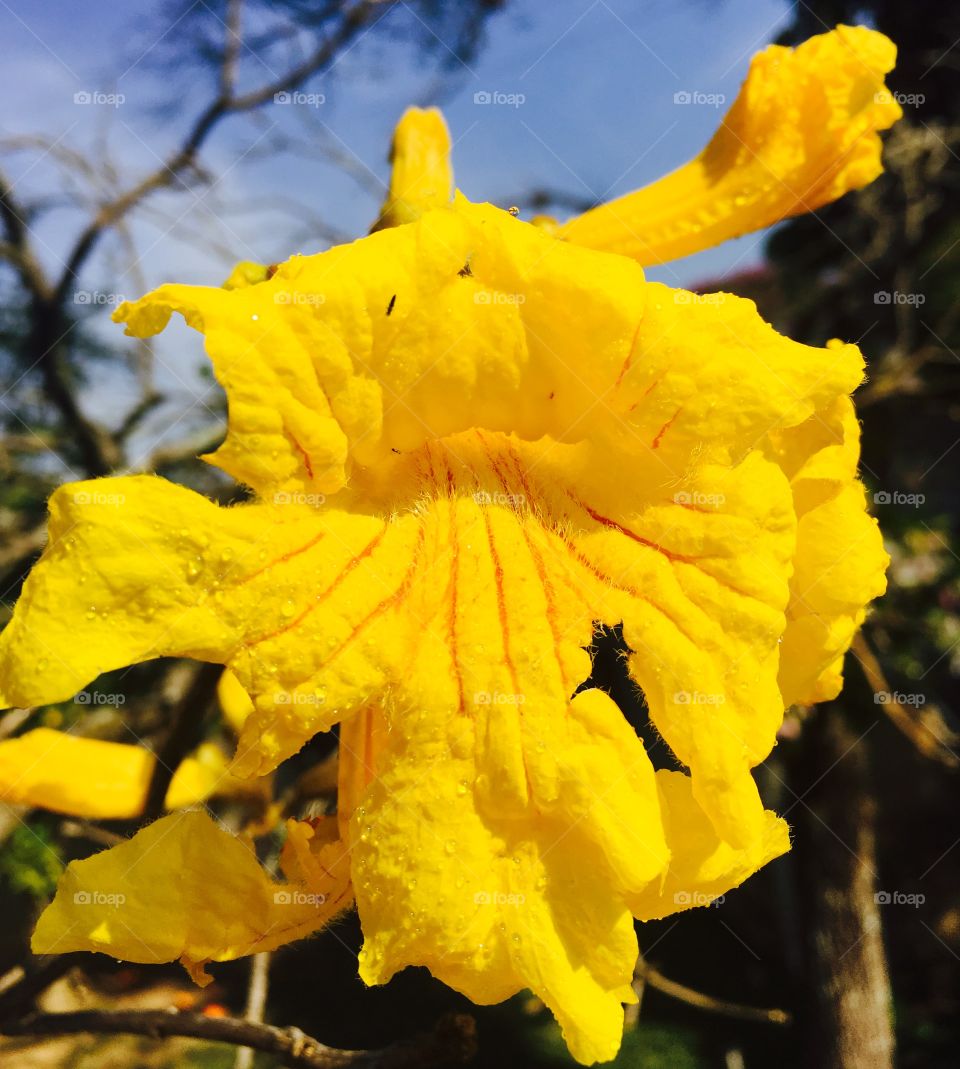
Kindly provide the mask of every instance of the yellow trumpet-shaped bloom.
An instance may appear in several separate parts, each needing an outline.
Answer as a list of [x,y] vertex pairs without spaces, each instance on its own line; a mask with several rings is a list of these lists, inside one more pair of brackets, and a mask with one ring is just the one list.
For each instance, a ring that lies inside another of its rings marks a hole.
[[876,132],[890,127],[901,115],[900,106],[885,88],[883,78],[894,66],[896,49],[886,36],[864,27],[843,27],[809,39],[794,49],[773,45],[754,57],[745,84],[707,147],[693,160],[651,185],[599,206],[566,223],[558,230],[561,237],[579,244],[632,256],[646,266],[685,256],[800,213],[810,212],[874,180],[881,172],[881,142]]
[[[647,282],[633,257],[584,248],[490,206],[448,197],[441,120],[413,111],[397,132],[393,197],[409,213],[355,243],[291,261],[231,289],[167,285],[116,312],[134,336],[156,335],[176,312],[201,333],[230,408],[228,437],[210,460],[252,489],[252,500],[228,508],[151,475],[114,478],[109,496],[77,483],[52,495],[49,542],[0,641],[0,696],[8,705],[62,701],[102,672],[159,656],[183,656],[228,665],[220,697],[241,732],[233,772],[262,777],[320,732],[341,724],[338,818],[318,826],[292,824],[283,869],[298,892],[350,899],[341,881],[348,872],[365,937],[359,972],[368,983],[384,982],[405,965],[420,965],[481,1004],[530,986],[556,1014],[573,1055],[586,1064],[615,1056],[637,951],[633,920],[659,917],[720,896],[790,846],[785,822],[762,807],[750,770],[770,753],[786,705],[837,693],[841,658],[871,599],[883,592],[886,557],[856,476],[858,429],[849,396],[862,379],[863,361],[855,345],[804,346],[776,334],[748,301],[720,293],[707,298]],[[198,817],[147,829],[122,847],[73,866],[34,936],[38,951],[91,947],[142,960],[183,959],[190,968],[263,947],[325,923],[334,912],[278,914],[269,907],[275,886],[242,846]],[[687,771],[655,772],[641,741],[605,692],[579,689],[591,672],[589,649],[596,624],[623,626],[630,676],[645,695],[653,723]],[[140,904],[154,886],[161,914],[82,914],[69,896],[119,884],[120,867]],[[236,867],[234,894],[215,912],[202,889]],[[836,38],[874,62],[875,36],[841,30]],[[794,94],[825,95],[805,66]],[[164,877],[165,841],[184,885]]]
[[437,108],[423,109],[411,108],[404,115],[396,128],[390,155],[392,166],[391,182],[375,230],[412,222],[427,210],[448,204],[454,195],[453,174],[450,162],[450,136],[443,116]]

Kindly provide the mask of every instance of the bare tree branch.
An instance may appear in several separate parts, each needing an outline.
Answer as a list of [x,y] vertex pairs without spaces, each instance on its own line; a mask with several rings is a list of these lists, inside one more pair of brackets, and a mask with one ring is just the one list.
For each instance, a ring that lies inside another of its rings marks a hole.
[[782,1025],[791,1024],[791,1016],[783,1010],[774,1008],[768,1009],[751,1007],[707,995],[669,979],[648,963],[641,956],[635,970],[635,986],[639,998],[645,985],[687,1004],[709,1012],[742,1020],[753,1021]]
[[475,1053],[475,1022],[466,1015],[453,1015],[441,1019],[432,1032],[376,1051],[354,1051],[331,1048],[295,1029],[285,1029],[231,1017],[208,1017],[201,1014],[158,1010],[126,1011],[83,1010],[63,1013],[35,1013],[21,1020],[0,1024],[0,1033],[9,1036],[62,1036],[82,1034],[133,1034],[158,1039],[182,1037],[243,1046],[279,1057],[284,1065],[294,1069],[424,1069],[431,1066],[469,1061]]
[[[278,93],[295,89],[330,64],[356,35],[369,24],[376,10],[392,6],[392,1],[362,0],[344,12],[340,26],[304,61],[276,80],[248,93],[237,96],[226,86],[230,80],[229,75],[221,74],[221,90],[200,115],[179,148],[160,166],[115,199],[105,204],[79,235],[54,291],[57,304],[62,303],[73,285],[83,265],[104,233],[151,193],[170,186],[195,165],[199,151],[217,125],[226,115],[251,111],[271,101]],[[225,49],[224,64],[235,68],[240,43]],[[235,33],[228,26],[228,34]]]

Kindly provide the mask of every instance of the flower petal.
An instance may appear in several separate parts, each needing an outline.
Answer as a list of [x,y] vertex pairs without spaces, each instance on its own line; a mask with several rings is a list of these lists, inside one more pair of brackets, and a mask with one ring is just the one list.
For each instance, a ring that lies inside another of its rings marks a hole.
[[[630,983],[638,949],[630,915],[614,889],[615,880],[601,852],[576,828],[547,816],[498,821],[481,812],[472,782],[477,772],[473,761],[436,746],[430,753],[411,748],[404,756],[393,752],[353,818],[354,876],[365,942],[360,961],[361,976],[367,983],[383,983],[407,964],[425,965],[440,979],[482,1005],[497,1002],[528,986],[556,1013],[573,1056],[583,1063],[611,1060],[619,1045],[623,1024],[622,1002],[633,1001]],[[633,834],[642,837],[642,821]]]
[[[88,819],[128,819],[141,814],[156,761],[155,755],[143,747],[80,737],[45,728],[39,728],[0,743],[0,800],[12,804],[33,806]],[[167,792],[166,807],[173,810],[197,804],[214,795],[222,796],[251,790],[251,785],[231,775],[223,752],[214,743],[205,743],[178,765]]]
[[573,243],[632,256],[645,266],[673,260],[770,225],[789,216],[809,212],[871,182],[882,172],[880,131],[901,118],[901,109],[884,85],[883,76],[894,67],[896,48],[882,33],[860,26],[838,26],[835,30],[809,39],[794,49],[773,44],[754,57],[744,86],[708,146],[691,162],[649,186],[586,212],[558,229],[560,236]]
[[253,702],[232,671],[225,669],[218,680],[217,691],[217,697],[224,718],[236,734],[240,733],[246,720],[254,709]]
[[442,113],[436,108],[423,109],[411,107],[404,113],[395,130],[390,155],[392,170],[389,190],[374,231],[415,221],[426,211],[449,203],[453,195],[453,175],[450,159],[450,136]]
[[276,947],[321,928],[351,903],[345,852],[340,843],[326,844],[316,883],[281,884],[271,880],[248,845],[222,829],[202,811],[189,811],[162,818],[137,833],[132,839],[84,860],[72,862],[59,881],[56,897],[39,918],[32,942],[34,953],[64,953],[79,950],[100,951],[129,961],[155,963],[180,960],[197,980],[204,980],[203,965],[210,960],[223,961]]
[[842,659],[864,618],[867,604],[886,590],[885,571],[889,561],[876,520],[867,513],[864,490],[856,476],[860,430],[850,398],[843,397],[802,425],[773,436],[775,455],[790,479],[799,522],[795,567],[791,582],[791,597],[781,651],[780,687],[785,705],[810,703],[833,699],[842,687]]
[[628,903],[633,914],[641,920],[659,919],[684,909],[704,905],[735,887],[770,861],[789,850],[789,835],[786,823],[769,811],[765,812],[761,834],[744,848],[735,848],[718,836],[712,822],[696,800],[688,777],[679,772],[657,771],[657,780],[667,839],[672,855],[670,867],[662,883],[653,882],[642,892],[629,898]]
[[644,302],[643,275],[634,263],[557,242],[498,209],[461,200],[452,207],[428,212],[415,223],[386,230],[313,257],[296,257],[279,267],[270,280],[240,290],[166,285],[115,313],[140,338],[160,332],[175,311],[206,335],[206,349],[229,400],[229,433],[212,460],[268,500],[299,494],[315,502],[343,488],[356,466],[382,465],[430,440],[480,426],[536,437],[584,438],[606,422],[598,404],[628,358]]

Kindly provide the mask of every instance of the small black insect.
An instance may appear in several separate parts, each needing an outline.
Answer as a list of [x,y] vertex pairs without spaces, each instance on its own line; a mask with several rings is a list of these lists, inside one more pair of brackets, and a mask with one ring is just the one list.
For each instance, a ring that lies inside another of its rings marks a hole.
[[386,311],[386,315],[390,316],[393,310],[396,300],[396,293],[390,299]]
[[472,270],[469,261],[458,271],[458,277],[472,277]]

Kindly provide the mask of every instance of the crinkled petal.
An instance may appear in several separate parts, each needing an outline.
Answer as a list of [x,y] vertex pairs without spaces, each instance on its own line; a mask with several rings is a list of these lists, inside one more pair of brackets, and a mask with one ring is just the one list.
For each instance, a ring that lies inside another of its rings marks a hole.
[[737,848],[720,838],[707,814],[694,797],[689,777],[679,772],[657,771],[657,782],[667,841],[671,851],[671,864],[662,882],[651,882],[644,891],[629,898],[628,903],[633,914],[641,920],[658,919],[687,908],[703,906],[736,887],[766,864],[790,849],[789,834],[786,822],[766,810],[760,834],[743,848]]
[[[555,819],[497,820],[482,812],[474,785],[476,770],[473,760],[456,756],[454,747],[391,753],[381,777],[374,781],[353,819],[354,877],[365,941],[360,960],[361,977],[368,983],[383,983],[405,965],[425,965],[440,979],[482,1005],[499,1001],[528,986],[556,1013],[573,1056],[583,1063],[611,1060],[619,1046],[623,1024],[622,1003],[633,1000],[630,983],[638,949],[630,915],[615,889],[616,879],[600,851],[575,826]],[[640,841],[647,826],[641,816],[630,831]]]
[[274,882],[262,868],[250,846],[224,830],[200,810],[166,816],[143,829],[126,842],[84,860],[72,862],[60,879],[55,899],[40,917],[31,943],[35,953],[63,953],[80,950],[100,951],[131,962],[156,963],[180,960],[196,979],[203,980],[203,965],[275,948],[319,929],[351,903],[346,852],[339,843],[326,844],[322,874],[314,884]]
[[[0,684],[4,704],[35,705],[67,699],[101,673],[159,656],[183,656],[232,665],[260,711],[244,725],[235,768],[243,775],[266,773],[316,733],[340,719],[340,705],[376,694],[385,684],[384,666],[395,654],[388,611],[403,590],[418,537],[417,525],[330,509],[324,512],[296,501],[222,508],[191,491],[154,477],[139,476],[68,485],[52,495],[49,546],[26,582],[13,619],[0,637]],[[326,691],[309,683],[323,669]]]
[[754,57],[744,86],[708,146],[694,160],[653,184],[591,210],[560,227],[559,235],[570,242],[629,255],[646,265],[672,260],[767,226],[792,215],[809,212],[871,182],[882,172],[880,131],[890,127],[903,113],[884,83],[884,75],[893,68],[897,49],[882,33],[860,26],[838,26],[835,30],[809,39],[794,49],[773,44]]
[[780,685],[785,705],[811,703],[835,698],[842,687],[842,659],[864,618],[867,604],[886,590],[885,573],[889,561],[876,520],[868,514],[864,490],[856,475],[860,430],[850,398],[844,397],[803,424],[773,437],[774,454],[790,478],[798,521],[797,552],[781,652]]
[[[452,207],[428,212],[414,224],[388,229],[313,257],[296,257],[279,267],[270,280],[241,290],[167,285],[115,312],[131,333],[144,338],[163,329],[174,311],[205,334],[207,351],[228,398],[230,431],[212,460],[267,499],[298,497],[316,503],[345,486],[355,465],[372,467],[430,441],[478,426],[534,437],[584,438],[607,422],[602,399],[629,356],[644,302],[643,273],[630,261],[581,249],[547,237],[504,212],[460,200]],[[625,393],[617,402],[623,410],[632,402]]]

